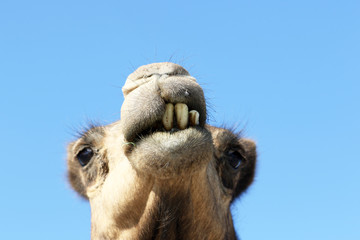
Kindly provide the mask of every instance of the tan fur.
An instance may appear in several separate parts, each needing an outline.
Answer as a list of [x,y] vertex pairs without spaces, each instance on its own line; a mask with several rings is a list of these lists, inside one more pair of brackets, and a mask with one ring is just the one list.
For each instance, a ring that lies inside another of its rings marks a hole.
[[[90,201],[91,209],[91,239],[236,239],[229,206],[231,202],[243,192],[251,183],[254,176],[256,157],[255,143],[242,138],[228,130],[205,125],[206,117],[206,104],[202,89],[183,67],[172,63],[157,63],[141,67],[130,75],[123,89],[125,98],[121,111],[121,120],[107,126],[93,127],[68,147],[68,170],[69,180],[75,190]],[[184,103],[200,113],[199,126],[189,128],[171,133],[162,130],[161,120],[165,110],[165,103]],[[79,163],[79,156],[84,148],[91,149],[94,154],[89,162],[82,167]],[[231,164],[237,161],[241,164],[234,169]]]

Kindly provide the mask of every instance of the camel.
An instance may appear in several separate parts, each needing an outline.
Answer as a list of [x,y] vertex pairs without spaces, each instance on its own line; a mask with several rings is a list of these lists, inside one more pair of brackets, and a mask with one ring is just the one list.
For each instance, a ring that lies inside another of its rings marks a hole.
[[91,239],[97,239],[221,239],[237,239],[229,206],[253,183],[256,161],[256,146],[254,142],[228,129],[207,125],[206,104],[203,91],[197,81],[184,68],[177,64],[165,62],[141,66],[128,77],[122,89],[124,96],[120,120],[105,126],[92,126],[82,133],[79,139],[69,144],[67,161],[69,181],[74,190],[89,201],[91,209]]

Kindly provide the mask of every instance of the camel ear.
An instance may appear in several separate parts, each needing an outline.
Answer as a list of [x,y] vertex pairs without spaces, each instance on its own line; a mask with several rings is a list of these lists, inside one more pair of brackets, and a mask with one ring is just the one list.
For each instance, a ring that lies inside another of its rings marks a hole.
[[240,139],[240,144],[243,146],[246,153],[247,157],[251,157],[256,159],[256,144],[253,140],[247,139]]
[[234,192],[233,199],[239,196],[250,186],[253,181],[255,175],[256,161],[257,155],[256,150],[256,146],[255,142],[249,139],[240,139],[239,142],[243,148],[245,153],[244,165],[241,167],[240,172],[239,180],[238,181]]

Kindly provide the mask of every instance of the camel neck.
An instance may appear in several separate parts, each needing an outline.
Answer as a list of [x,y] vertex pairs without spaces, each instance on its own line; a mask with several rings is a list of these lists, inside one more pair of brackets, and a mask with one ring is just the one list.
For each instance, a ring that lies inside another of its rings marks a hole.
[[[107,221],[111,224],[101,230],[98,226],[98,222],[92,221],[92,239],[164,239],[168,240],[175,239],[236,239],[230,212],[225,210],[217,211],[222,207],[217,205],[217,201],[210,183],[203,183],[209,180],[205,173],[205,177],[193,176],[187,178],[155,180],[147,196],[137,200],[137,204],[134,204],[124,216],[123,212],[111,221]],[[110,215],[111,218],[116,215]],[[133,216],[137,216],[136,220]],[[126,221],[127,225],[123,225]],[[144,191],[147,191],[145,187]]]

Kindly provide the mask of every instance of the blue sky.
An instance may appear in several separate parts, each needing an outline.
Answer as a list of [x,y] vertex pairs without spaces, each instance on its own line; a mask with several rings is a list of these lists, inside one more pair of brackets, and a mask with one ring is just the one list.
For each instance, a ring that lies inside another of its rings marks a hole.
[[87,203],[76,196],[66,182],[65,147],[73,139],[72,130],[90,119],[110,123],[118,119],[123,98],[121,88],[128,74],[142,64],[172,60],[185,66],[204,88],[211,106],[209,124],[237,124],[245,129],[245,135],[257,141],[259,155],[256,181],[250,190],[232,207],[237,231],[242,239],[310,240],[327,239],[360,239],[360,160],[358,152],[360,147],[360,32],[360,1],[322,1],[318,0],[286,1],[145,1],[0,1],[0,130],[1,158],[0,239],[90,239],[90,209]]

